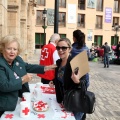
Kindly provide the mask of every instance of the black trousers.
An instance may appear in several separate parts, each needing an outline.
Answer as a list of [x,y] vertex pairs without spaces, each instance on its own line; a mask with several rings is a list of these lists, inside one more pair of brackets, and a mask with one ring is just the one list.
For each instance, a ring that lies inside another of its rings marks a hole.
[[0,119],[1,117],[4,112],[5,111],[0,111]]
[[50,84],[48,83],[52,80],[46,80],[48,79],[41,78],[41,82],[44,84]]

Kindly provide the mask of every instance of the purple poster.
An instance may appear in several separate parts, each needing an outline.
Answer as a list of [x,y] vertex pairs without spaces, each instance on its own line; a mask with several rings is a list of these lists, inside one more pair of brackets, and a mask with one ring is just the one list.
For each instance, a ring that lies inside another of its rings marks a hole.
[[112,21],[112,8],[105,8],[105,22],[107,23],[111,23]]

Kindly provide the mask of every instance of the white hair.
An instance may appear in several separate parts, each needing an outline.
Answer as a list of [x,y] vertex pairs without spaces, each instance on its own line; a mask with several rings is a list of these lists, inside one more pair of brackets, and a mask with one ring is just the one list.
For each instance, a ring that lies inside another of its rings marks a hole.
[[55,33],[51,36],[50,41],[50,42],[54,42],[55,44],[55,41],[60,39],[60,35],[56,33]]

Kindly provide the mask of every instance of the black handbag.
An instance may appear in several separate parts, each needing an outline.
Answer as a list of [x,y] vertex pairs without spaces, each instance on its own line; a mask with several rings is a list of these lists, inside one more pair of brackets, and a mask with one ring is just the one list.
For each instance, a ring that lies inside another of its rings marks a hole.
[[65,91],[64,96],[64,98],[63,102],[64,106],[67,111],[77,112],[81,112],[90,114],[94,112],[95,108],[95,101],[96,103],[95,94],[93,92],[87,91],[85,84],[85,83],[86,82],[82,81],[79,87]]

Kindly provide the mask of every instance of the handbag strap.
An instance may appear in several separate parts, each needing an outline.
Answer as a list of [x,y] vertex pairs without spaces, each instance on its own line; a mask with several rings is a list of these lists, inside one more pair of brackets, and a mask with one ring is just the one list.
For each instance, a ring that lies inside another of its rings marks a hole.
[[[74,85],[68,90],[77,89],[81,89],[81,92],[84,97],[86,90],[87,92],[86,81],[85,79],[81,79],[79,85],[77,86],[78,85]],[[66,89],[65,91],[67,91]]]
[[80,85],[81,89],[81,94],[83,98],[87,90],[86,83],[85,79],[81,79]]

